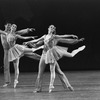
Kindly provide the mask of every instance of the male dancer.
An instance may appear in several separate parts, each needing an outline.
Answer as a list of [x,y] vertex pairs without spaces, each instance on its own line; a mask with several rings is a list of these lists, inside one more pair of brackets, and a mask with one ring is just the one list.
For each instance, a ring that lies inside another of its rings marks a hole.
[[[9,66],[8,57],[9,45],[7,41],[6,35],[1,34],[1,41],[4,51],[4,79],[5,83],[4,83],[3,87],[5,87],[9,85],[11,81],[10,76]],[[5,30],[4,31],[9,34],[11,28],[11,24],[9,23],[8,22],[5,26]]]

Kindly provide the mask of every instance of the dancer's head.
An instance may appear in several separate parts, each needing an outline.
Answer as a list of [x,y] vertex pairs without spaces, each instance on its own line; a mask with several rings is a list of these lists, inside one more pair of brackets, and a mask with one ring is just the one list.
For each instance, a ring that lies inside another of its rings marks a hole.
[[7,23],[6,25],[5,23],[5,31],[7,32],[11,31],[11,23]]
[[12,32],[15,32],[17,28],[17,25],[16,24],[12,24],[11,29]]
[[48,29],[48,33],[51,34],[51,33],[55,34],[56,28],[54,25],[50,25]]

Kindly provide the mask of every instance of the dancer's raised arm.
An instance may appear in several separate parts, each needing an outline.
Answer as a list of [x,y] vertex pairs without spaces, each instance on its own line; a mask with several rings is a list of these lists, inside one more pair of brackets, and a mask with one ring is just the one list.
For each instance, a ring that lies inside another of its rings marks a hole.
[[36,30],[33,28],[26,28],[28,29],[19,30],[21,31],[16,31],[16,34],[23,35],[31,31]]
[[8,34],[4,31],[0,30],[0,34],[2,34],[6,35]]

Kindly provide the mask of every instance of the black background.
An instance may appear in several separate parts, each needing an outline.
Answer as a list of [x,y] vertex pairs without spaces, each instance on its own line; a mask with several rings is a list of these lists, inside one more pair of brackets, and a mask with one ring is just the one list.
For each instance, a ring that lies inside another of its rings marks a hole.
[[[53,24],[56,26],[57,30],[57,34],[74,34],[78,36],[80,38],[84,37],[85,39],[85,41],[74,45],[60,44],[60,45],[69,47],[69,51],[71,51],[85,44],[86,45],[86,49],[83,51],[77,54],[74,58],[70,58],[64,57],[58,61],[59,65],[60,65],[62,70],[100,70],[100,44],[99,46],[100,40],[100,1],[98,0],[0,0],[0,29],[3,30],[4,30],[4,24],[7,22],[9,22],[17,24],[18,28],[17,30],[24,29],[28,27],[33,27],[37,30],[34,32],[28,34],[31,35],[36,35],[39,37],[47,33],[47,29],[49,25]],[[21,73],[22,72],[30,72],[37,71],[38,69],[38,65],[39,61],[31,59],[26,57],[22,57],[20,61],[20,65],[19,65]],[[0,66],[4,65],[3,64],[3,49],[0,41]],[[11,72],[14,71],[12,63],[11,64],[11,68],[10,66]],[[25,40],[17,40],[17,43],[21,43]],[[36,52],[40,54],[41,54],[41,50],[40,50]],[[47,65],[46,69],[49,70],[49,66]],[[0,71],[3,72],[3,67]]]

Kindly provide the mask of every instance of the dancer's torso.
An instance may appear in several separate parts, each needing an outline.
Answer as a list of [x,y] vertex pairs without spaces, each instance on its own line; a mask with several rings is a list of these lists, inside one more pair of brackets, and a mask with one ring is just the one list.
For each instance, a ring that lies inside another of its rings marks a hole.
[[16,38],[15,34],[11,34],[11,33],[7,35],[7,41],[10,47],[10,48],[14,46],[16,42]]
[[44,39],[44,52],[46,52],[50,49],[57,44],[57,42],[54,36],[55,35],[46,35]]
[[7,50],[9,49],[9,45],[7,41],[7,35],[5,35],[1,34],[1,42],[4,49]]

